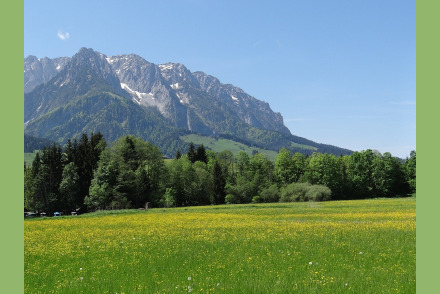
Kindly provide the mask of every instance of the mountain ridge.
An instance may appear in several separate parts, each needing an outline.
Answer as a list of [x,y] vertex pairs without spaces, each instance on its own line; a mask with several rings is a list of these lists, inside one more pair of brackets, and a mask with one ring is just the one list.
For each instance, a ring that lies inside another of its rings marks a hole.
[[186,146],[179,138],[179,134],[196,133],[207,136],[215,136],[236,137],[252,144],[275,150],[285,147],[293,151],[305,151],[291,146],[299,140],[316,145],[317,152],[324,145],[337,154],[350,154],[350,150],[318,143],[292,135],[284,124],[281,114],[273,112],[268,103],[257,99],[234,85],[221,83],[218,79],[201,71],[191,72],[183,64],[177,63],[154,64],[135,54],[107,56],[90,48],[81,48],[74,56],[55,59],[39,59],[34,56],[25,57],[25,79],[37,85],[25,87],[25,131],[31,134],[64,143],[67,135],[76,136],[81,132],[94,132],[101,131],[110,142],[119,135],[134,134],[158,144],[168,156],[177,150]]

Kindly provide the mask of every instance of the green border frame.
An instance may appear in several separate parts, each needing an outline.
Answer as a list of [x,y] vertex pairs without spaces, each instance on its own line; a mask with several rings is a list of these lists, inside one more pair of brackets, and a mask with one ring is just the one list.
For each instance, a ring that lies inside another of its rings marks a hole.
[[23,135],[24,103],[24,94],[23,90],[24,82],[23,76],[24,52],[24,1],[8,1],[1,4],[0,28],[2,41],[1,49],[2,65],[0,78],[2,89],[0,112],[0,124],[2,128],[2,135],[1,153],[3,157],[1,162],[2,204],[2,211],[0,215],[1,231],[1,263],[0,268],[1,292],[6,293],[20,293],[24,291],[24,245],[23,236],[24,232],[23,203],[24,194],[23,189],[23,174],[24,158],[23,151],[24,139]]
[[440,41],[438,36],[440,1],[422,1],[418,0],[417,5],[417,123],[417,142],[418,150],[417,177],[417,186],[419,198],[417,200],[417,288],[417,293],[434,293],[439,288],[437,278],[438,280],[439,242],[438,232],[440,199],[436,192],[435,186],[439,181],[440,172],[438,168],[440,166],[439,153],[440,140],[438,135],[439,115],[440,103],[438,97],[438,85],[440,78],[439,70],[440,66],[439,54],[440,50]]
[[[2,90],[4,94],[1,100],[0,113],[0,120],[4,138],[2,146],[3,163],[0,170],[3,187],[2,211],[1,215],[2,241],[0,275],[2,283],[2,293],[21,293],[24,289],[23,277],[24,273],[23,244],[23,221],[22,214],[23,200],[23,78],[22,74],[24,51],[23,33],[24,29],[24,1],[9,1],[1,5],[0,29],[3,41],[1,50],[3,59],[0,79],[3,85]],[[434,130],[438,124],[438,112],[440,103],[436,95],[440,64],[439,56],[440,48],[438,34],[440,2],[436,1],[418,0],[417,5],[417,144],[419,148],[419,157],[417,173],[419,196],[417,203],[417,293],[429,293],[434,289],[438,288],[437,284],[438,238],[435,229],[438,223],[440,197],[433,195],[429,198],[424,197],[434,190],[434,185],[438,180],[440,172],[436,167],[440,166],[438,156],[439,138]]]

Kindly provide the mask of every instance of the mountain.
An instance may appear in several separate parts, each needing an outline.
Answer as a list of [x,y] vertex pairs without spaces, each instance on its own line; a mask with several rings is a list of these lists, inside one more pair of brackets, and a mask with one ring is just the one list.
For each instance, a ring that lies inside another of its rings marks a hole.
[[25,134],[24,135],[24,152],[27,153],[31,153],[37,150],[41,150],[45,147],[47,148],[51,146],[54,142],[50,140],[43,138],[37,138],[33,136]]
[[26,133],[63,143],[69,138],[78,136],[83,132],[102,132],[108,141],[112,141],[123,135],[130,134],[138,136],[159,146],[165,154],[172,156],[178,148],[184,149],[188,145],[179,137],[189,133],[196,133],[206,136],[222,137],[265,149],[277,150],[283,147],[304,153],[318,152],[323,151],[336,154],[350,154],[350,150],[322,144],[292,135],[284,125],[281,114],[273,112],[268,103],[256,99],[239,88],[229,84],[223,84],[216,78],[199,71],[193,73],[182,64],[170,63],[156,65],[135,54],[125,55],[107,56],[92,49],[82,48],[72,58],[40,59],[30,56],[25,59],[25,103],[24,113]]
[[66,64],[71,58],[65,57],[50,59],[46,57],[41,59],[34,56],[29,56],[24,59],[24,92],[27,93],[31,92],[35,87],[43,83],[47,82],[60,72],[60,71]]

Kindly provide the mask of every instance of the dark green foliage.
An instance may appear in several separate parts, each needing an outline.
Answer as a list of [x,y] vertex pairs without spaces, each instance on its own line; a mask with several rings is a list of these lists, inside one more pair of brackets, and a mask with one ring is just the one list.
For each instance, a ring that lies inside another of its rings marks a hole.
[[62,208],[63,204],[58,196],[60,194],[59,190],[63,171],[63,165],[61,147],[54,144],[49,148],[43,148],[41,152],[37,153],[29,173],[25,178],[25,192],[27,207],[28,208],[35,211],[44,211],[51,213]]
[[213,190],[214,204],[221,204],[225,203],[225,198],[226,194],[225,189],[226,184],[226,180],[223,174],[223,170],[219,162],[215,161],[213,168]]
[[307,171],[305,172],[304,177],[305,181],[314,184],[323,185],[329,188],[339,198],[343,198],[345,191],[346,178],[344,170],[343,162],[337,157],[333,155],[329,154],[324,154],[314,153],[309,159]]
[[404,173],[410,189],[410,193],[415,193],[416,191],[416,151],[412,150],[410,154],[410,157],[406,159],[405,163],[404,164]]
[[347,177],[350,184],[350,194],[354,195],[354,197],[361,198],[367,198],[372,196],[373,188],[373,183],[372,179],[373,171],[373,160],[375,156],[371,149],[366,151],[356,152],[346,158],[346,167]]
[[187,154],[170,161],[165,165],[162,154],[156,146],[135,136],[124,136],[114,142],[111,147],[107,147],[102,134],[93,134],[82,134],[80,139],[68,140],[64,150],[55,144],[37,153],[31,167],[24,167],[25,208],[32,210],[51,213],[56,210],[67,212],[86,207],[90,210],[133,208],[145,207],[147,201],[154,207],[188,206],[229,203],[250,203],[286,201],[322,201],[340,199],[354,199],[372,197],[391,197],[415,191],[415,168],[416,152],[411,152],[410,158],[403,163],[389,153],[382,154],[368,150],[343,156],[315,153],[308,157],[296,152],[292,157],[289,149],[281,149],[274,164],[260,153],[250,156],[244,152],[240,152],[235,156],[229,151],[218,153],[206,149],[201,144],[197,149],[191,143]]
[[83,134],[79,143],[76,139],[72,145],[70,139],[63,152],[61,146],[53,144],[51,148],[44,148],[37,153],[31,167],[25,176],[25,190],[26,204],[27,208],[37,211],[44,211],[49,214],[55,211],[62,211],[68,213],[78,208],[84,207],[84,198],[88,193],[89,186],[101,152],[105,147],[105,142],[101,134],[91,134],[91,139],[85,134]]
[[196,151],[195,161],[200,161],[206,163],[208,162],[208,158],[206,152],[206,150],[203,145],[204,144],[200,145],[199,145]]
[[307,154],[307,157],[300,153],[296,152],[292,157],[291,161],[291,174],[290,183],[295,182],[300,182],[305,172],[310,160],[309,156]]
[[62,210],[72,211],[76,211],[76,209],[80,208],[82,204],[79,198],[79,187],[80,185],[77,166],[72,162],[71,162],[64,166],[62,176],[62,180],[60,184],[60,194],[59,198],[63,204]]
[[257,195],[258,196],[254,196],[252,199],[252,203],[260,203],[261,201],[261,197]]
[[191,163],[194,163],[195,162],[197,158],[196,156],[197,156],[194,144],[191,141],[189,147],[188,151],[187,156]]
[[135,208],[139,208],[144,207],[147,202],[151,202],[153,199],[150,200],[150,193],[153,191],[152,186],[150,182],[150,178],[147,172],[147,168],[144,164],[138,166],[138,168],[135,172],[135,184],[134,182],[135,188],[135,200],[133,201],[134,205]]
[[156,146],[142,140],[133,136],[125,136],[116,141],[110,149],[106,149],[98,164],[98,168],[95,174],[89,190],[90,194],[84,201],[89,209],[110,209],[133,208],[144,207],[146,202],[151,202],[153,206],[158,204],[163,193],[162,183],[165,177],[165,168],[161,153]]
[[228,204],[236,204],[241,203],[236,199],[235,195],[231,194],[227,194],[225,197],[225,202]]
[[44,147],[48,148],[49,146],[53,145],[54,142],[50,140],[43,138],[39,138],[26,134],[24,134],[24,152],[31,153],[37,150],[40,150],[44,148]]
[[180,151],[180,149],[179,149],[176,154],[175,159],[180,159],[182,155]]
[[291,156],[290,151],[284,148],[279,151],[279,152],[277,157],[275,161],[275,172],[276,180],[280,183],[284,185],[286,185],[290,183],[291,182],[291,178],[293,178],[293,172],[292,170],[293,166],[291,160]]
[[280,191],[277,185],[278,184],[272,184],[272,185],[268,187],[263,189],[260,193],[260,196],[261,202],[269,203],[272,202],[276,202],[280,201]]

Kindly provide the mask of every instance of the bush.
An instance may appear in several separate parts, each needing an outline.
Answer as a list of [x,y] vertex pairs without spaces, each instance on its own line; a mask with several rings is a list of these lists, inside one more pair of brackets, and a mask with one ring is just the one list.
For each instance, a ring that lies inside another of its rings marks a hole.
[[331,198],[331,191],[328,187],[321,185],[312,185],[313,186],[310,186],[308,192],[307,190],[306,197],[307,197],[309,201],[323,201],[330,200]]
[[293,183],[281,189],[280,202],[306,201],[325,201],[331,199],[331,191],[328,187],[321,185],[312,185],[308,183]]
[[175,205],[175,190],[172,188],[166,188],[166,191],[161,200],[161,205],[168,208],[176,206]]
[[234,195],[234,202],[232,203],[249,203],[252,201],[252,197],[258,193],[258,185],[253,182],[241,182],[243,183],[238,183],[235,185],[226,185],[225,189],[227,194],[231,194]]
[[252,199],[252,203],[260,203],[261,201],[261,200],[260,196],[254,196]]
[[263,189],[260,194],[261,203],[262,202],[268,203],[272,202],[276,202],[280,201],[280,191],[275,183],[267,188]]
[[304,201],[308,201],[308,199],[306,196],[308,189],[309,191],[310,184],[308,183],[292,183],[282,189],[281,192],[280,201],[283,202]]
[[225,196],[225,200],[226,204],[234,204],[238,203],[236,197],[232,194],[228,194]]

